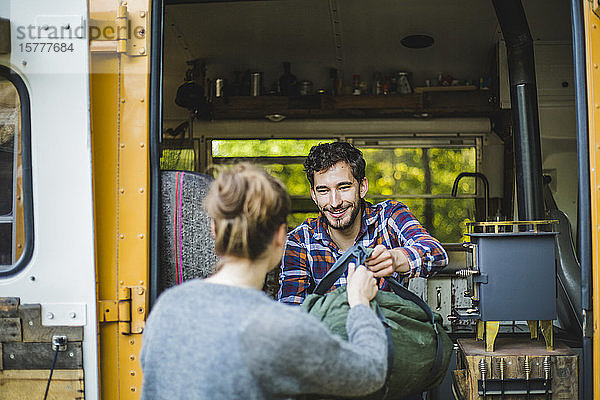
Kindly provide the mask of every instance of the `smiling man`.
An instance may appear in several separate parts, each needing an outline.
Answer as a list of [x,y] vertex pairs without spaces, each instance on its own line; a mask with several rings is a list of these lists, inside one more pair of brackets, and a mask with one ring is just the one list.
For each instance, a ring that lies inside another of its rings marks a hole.
[[[279,301],[292,304],[300,304],[326,274],[329,269],[346,250],[355,244],[373,248],[373,252],[365,263],[376,277],[394,276],[401,280],[416,276],[429,277],[448,263],[447,254],[439,242],[428,233],[404,204],[390,200],[374,205],[364,200],[368,190],[368,181],[365,175],[365,161],[360,151],[347,142],[333,142],[312,147],[304,165],[307,177],[311,185],[311,196],[320,211],[318,217],[307,219],[288,235],[280,273]],[[346,278],[343,274],[333,286],[338,287],[346,284]],[[381,289],[388,289],[382,278],[379,282]]]

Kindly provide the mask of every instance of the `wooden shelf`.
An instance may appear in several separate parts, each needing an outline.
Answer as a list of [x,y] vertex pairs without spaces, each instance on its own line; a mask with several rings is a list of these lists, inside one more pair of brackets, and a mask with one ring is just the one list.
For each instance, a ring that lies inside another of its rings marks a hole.
[[421,108],[423,104],[423,97],[419,94],[411,94],[407,95],[381,95],[337,96],[327,96],[323,98],[323,108],[337,110],[360,109],[390,109],[412,111]]
[[474,91],[478,89],[476,85],[465,85],[461,86],[442,86],[420,87],[415,87],[414,90],[415,93],[432,92],[441,92],[464,91]]
[[268,115],[279,114],[289,118],[366,118],[391,117],[434,116],[490,116],[497,106],[495,101],[491,101],[489,91],[473,90],[455,86],[449,88],[462,88],[458,90],[448,90],[426,91],[405,95],[390,95],[328,96],[320,95],[291,97],[277,96],[261,96],[257,97],[243,96],[234,96],[217,100],[212,105],[214,118],[218,120],[233,119],[263,119]]

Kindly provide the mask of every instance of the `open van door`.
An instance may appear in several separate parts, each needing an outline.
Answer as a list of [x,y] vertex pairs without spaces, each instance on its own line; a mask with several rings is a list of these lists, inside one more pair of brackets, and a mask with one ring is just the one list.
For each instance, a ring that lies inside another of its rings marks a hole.
[[95,0],[89,2],[91,139],[93,170],[98,326],[98,337],[100,372],[99,376],[101,399],[135,399],[139,397],[142,381],[142,373],[138,357],[142,343],[142,335],[148,310],[149,293],[153,292],[148,272],[152,251],[156,251],[156,237],[150,229],[150,206],[158,204],[150,198],[156,196],[157,168],[151,168],[151,149],[155,148],[153,140],[157,138],[156,129],[158,123],[152,111],[161,101],[150,89],[160,75],[160,69],[149,70],[151,65],[161,53],[150,48],[158,45],[156,38],[161,32],[155,28],[163,14],[153,11],[161,2],[142,0]]
[[0,163],[0,321],[1,363],[0,382],[3,398],[43,398],[47,389],[49,398],[98,398],[98,366],[96,300],[89,89],[89,51],[87,30],[88,0],[8,0],[0,2]]

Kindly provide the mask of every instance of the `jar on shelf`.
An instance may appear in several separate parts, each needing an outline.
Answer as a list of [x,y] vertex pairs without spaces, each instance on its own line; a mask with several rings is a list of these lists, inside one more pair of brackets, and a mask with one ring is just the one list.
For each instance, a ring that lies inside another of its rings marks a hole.
[[355,95],[359,95],[361,94],[360,81],[360,75],[358,74],[354,74],[353,77],[353,81],[352,94]]
[[383,83],[382,74],[378,72],[375,72],[373,76],[373,94],[376,95],[382,95],[383,93]]
[[300,96],[305,96],[312,95],[313,93],[313,84],[311,81],[307,80],[303,80],[298,83],[298,91]]
[[412,90],[408,79],[408,73],[406,72],[398,72],[397,75],[397,93],[404,94],[411,94]]
[[295,92],[297,83],[296,80],[296,76],[291,73],[291,66],[290,62],[282,62],[284,72],[279,79],[279,93],[284,96],[292,96],[296,94]]

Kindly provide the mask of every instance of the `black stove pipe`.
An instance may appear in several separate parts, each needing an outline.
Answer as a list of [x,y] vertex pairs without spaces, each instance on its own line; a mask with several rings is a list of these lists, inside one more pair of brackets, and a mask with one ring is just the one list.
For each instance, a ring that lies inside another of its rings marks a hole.
[[541,153],[536,82],[534,58],[533,42],[523,7],[520,0],[492,0],[495,10],[506,43],[510,85],[510,92],[515,151],[515,163],[517,191],[518,213],[519,220],[539,220],[544,219],[544,207],[542,177]]

